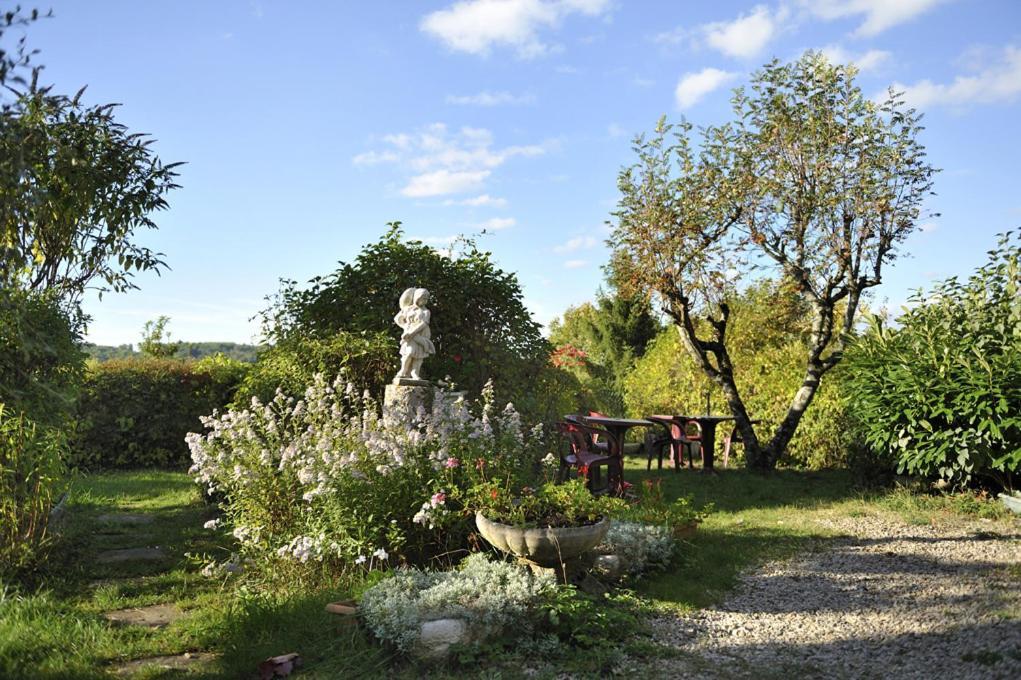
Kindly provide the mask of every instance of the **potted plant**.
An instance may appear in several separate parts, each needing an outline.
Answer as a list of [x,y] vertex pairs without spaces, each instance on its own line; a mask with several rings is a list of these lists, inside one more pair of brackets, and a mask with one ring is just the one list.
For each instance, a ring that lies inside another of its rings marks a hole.
[[623,507],[624,503],[621,499],[592,495],[581,478],[559,484],[548,482],[536,488],[525,486],[515,492],[497,480],[474,488],[473,503],[476,509],[476,524],[482,537],[498,549],[542,567],[560,567],[599,544],[609,530],[609,515]]

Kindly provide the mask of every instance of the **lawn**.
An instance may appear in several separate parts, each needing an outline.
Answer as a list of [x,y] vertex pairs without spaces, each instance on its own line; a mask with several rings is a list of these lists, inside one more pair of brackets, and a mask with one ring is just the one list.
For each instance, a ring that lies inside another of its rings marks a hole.
[[[145,471],[89,475],[76,480],[70,497],[62,544],[48,564],[47,590],[23,597],[8,592],[0,602],[0,677],[65,678],[107,678],[123,661],[191,652],[198,659],[171,677],[250,677],[262,659],[296,650],[306,662],[300,678],[419,676],[419,671],[372,642],[360,628],[345,625],[323,609],[326,603],[349,594],[350,583],[336,582],[327,587],[275,589],[271,594],[241,589],[201,575],[202,555],[228,555],[227,539],[201,526],[216,514],[184,473]],[[637,583],[636,591],[649,608],[697,609],[718,600],[735,585],[738,574],[746,567],[822,545],[832,534],[818,520],[838,515],[896,513],[911,522],[951,520],[958,515],[1001,516],[999,506],[966,496],[922,496],[902,490],[857,492],[848,473],[783,470],[767,476],[731,469],[710,477],[689,471],[645,471],[643,462],[631,461],[626,476],[635,483],[649,477],[661,477],[668,497],[692,493],[698,505],[711,502],[715,508],[694,538],[684,545],[672,570]],[[161,628],[110,624],[103,612],[158,604],[175,604],[184,615]],[[161,550],[159,559],[105,563],[96,561],[103,551],[144,546]],[[520,674],[520,664],[495,661],[491,672],[509,678]],[[436,676],[478,673],[478,666],[435,669]],[[165,677],[168,671],[142,667],[132,677]],[[562,661],[573,669],[586,670],[584,655]],[[636,641],[634,649],[657,653],[648,642]],[[138,521],[113,521],[126,513]]]

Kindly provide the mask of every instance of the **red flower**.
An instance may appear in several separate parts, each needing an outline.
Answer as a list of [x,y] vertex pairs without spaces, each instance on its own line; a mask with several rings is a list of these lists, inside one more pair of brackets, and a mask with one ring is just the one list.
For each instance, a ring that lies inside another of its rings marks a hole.
[[583,476],[587,477],[589,472],[589,466],[587,465],[582,465],[578,467],[579,474]]
[[492,489],[490,493],[491,498],[494,500],[498,498],[499,494],[498,490],[494,489]]
[[462,355],[460,354],[454,354],[452,358],[454,362],[460,364],[462,360]]

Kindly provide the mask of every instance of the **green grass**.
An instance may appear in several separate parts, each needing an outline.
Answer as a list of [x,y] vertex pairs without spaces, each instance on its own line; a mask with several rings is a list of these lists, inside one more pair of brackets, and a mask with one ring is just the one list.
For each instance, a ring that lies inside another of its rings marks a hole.
[[[347,583],[305,589],[294,587],[257,593],[200,576],[201,556],[226,557],[230,548],[223,537],[201,528],[214,514],[185,474],[149,471],[99,474],[75,480],[60,548],[47,564],[46,590],[21,594],[0,591],[0,677],[63,678],[107,678],[114,662],[157,655],[213,651],[215,661],[169,677],[250,678],[261,659],[295,650],[304,657],[303,678],[367,677],[419,677],[422,671],[374,643],[361,628],[345,625],[324,610],[325,603],[348,595]],[[680,560],[671,571],[639,582],[637,591],[651,607],[687,610],[703,607],[725,597],[744,568],[823,544],[833,533],[818,521],[829,517],[895,514],[910,522],[948,522],[966,516],[1006,522],[1001,506],[969,496],[927,496],[903,490],[863,493],[855,490],[848,473],[783,471],[764,476],[733,468],[709,477],[690,470],[645,472],[644,461],[629,461],[625,476],[635,484],[648,477],[661,477],[667,498],[692,494],[697,505],[713,502],[715,509],[693,538],[682,546]],[[111,626],[101,615],[108,610],[173,602],[188,614],[166,628],[156,630]],[[94,559],[101,550],[160,545],[167,557],[156,563],[97,564]],[[569,669],[599,675],[610,661],[592,652],[581,651],[557,662],[556,670]],[[499,655],[484,665],[486,677],[519,677],[522,659]],[[117,512],[142,513],[155,518],[150,524],[122,525],[100,522],[99,515]],[[460,677],[483,673],[475,660],[466,665],[432,669],[432,677]],[[658,653],[639,638],[631,656]],[[143,671],[134,677],[165,677],[154,671]]]

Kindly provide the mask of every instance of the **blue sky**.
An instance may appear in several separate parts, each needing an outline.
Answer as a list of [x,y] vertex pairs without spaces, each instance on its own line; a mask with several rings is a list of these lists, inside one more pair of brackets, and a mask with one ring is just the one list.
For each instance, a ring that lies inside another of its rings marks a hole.
[[175,339],[251,341],[259,330],[252,318],[283,276],[301,281],[329,272],[380,236],[389,220],[402,220],[408,234],[442,247],[455,235],[488,230],[480,241],[502,268],[518,272],[528,306],[544,324],[567,307],[591,298],[602,280],[607,220],[616,202],[616,172],[632,160],[630,137],[651,129],[661,114],[702,124],[724,121],[729,115],[729,91],[769,58],[794,59],[807,49],[823,49],[835,59],[859,63],[861,87],[872,95],[895,83],[926,116],[924,138],[932,162],[942,169],[929,207],[943,216],[926,222],[907,244],[909,255],[889,269],[876,301],[898,307],[911,289],[952,274],[966,274],[982,262],[997,233],[1021,224],[1018,160],[1021,156],[1021,4],[1012,0],[822,0],[815,2],[644,2],[617,0],[470,0],[463,2],[81,2],[53,1],[54,17],[30,28],[29,43],[40,50],[45,79],[68,93],[87,83],[91,103],[123,102],[118,118],[134,130],[152,133],[163,161],[188,161],[158,229],[138,238],[165,255],[172,269],[161,276],[139,275],[141,290],[87,301],[91,341],[107,344],[137,342],[144,321],[166,313]]

